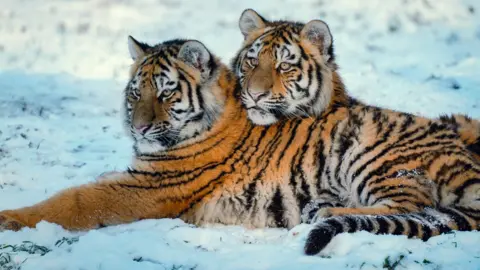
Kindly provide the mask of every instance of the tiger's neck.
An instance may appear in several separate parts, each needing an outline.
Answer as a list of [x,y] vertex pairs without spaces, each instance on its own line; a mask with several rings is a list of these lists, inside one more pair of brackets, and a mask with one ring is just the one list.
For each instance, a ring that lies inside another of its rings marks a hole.
[[230,71],[226,68],[222,67],[216,82],[212,84],[212,87],[218,87],[226,97],[223,108],[223,112],[210,129],[197,137],[187,140],[175,147],[171,149],[149,155],[138,155],[134,158],[133,169],[145,171],[175,171],[190,170],[202,167],[210,163],[218,162],[228,156],[241,141],[242,136],[252,125],[248,120],[246,112],[241,106],[240,99],[236,97],[236,91],[237,83],[236,79]]
[[329,113],[333,110],[335,110],[341,107],[349,107],[356,102],[355,99],[348,94],[345,86],[341,77],[337,71],[332,71],[332,91],[329,102],[326,108],[320,116],[320,118]]

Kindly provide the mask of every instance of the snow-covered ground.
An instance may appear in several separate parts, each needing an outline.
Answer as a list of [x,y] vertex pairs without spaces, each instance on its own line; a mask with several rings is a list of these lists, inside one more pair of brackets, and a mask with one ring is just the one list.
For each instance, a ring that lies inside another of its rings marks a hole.
[[[121,121],[122,90],[127,78],[129,59],[126,41],[129,34],[141,40],[153,43],[177,37],[198,38],[226,62],[233,57],[242,40],[236,23],[243,8],[252,7],[267,18],[300,20],[323,19],[331,26],[342,74],[351,93],[369,103],[429,116],[437,116],[441,113],[462,112],[480,119],[480,2],[476,0],[335,0],[283,0],[261,1],[205,0],[201,1],[139,0],[0,0],[0,210],[20,207],[36,203],[62,189],[90,181],[103,172],[127,167],[130,160],[130,141],[124,136]],[[480,233],[472,232],[449,234],[433,238],[426,243],[397,236],[376,236],[363,232],[338,236],[319,257],[302,256],[302,248],[309,226],[301,225],[289,231],[273,229],[259,230],[214,225],[203,228],[195,228],[178,220],[147,220],[139,222],[78,234],[68,232],[53,224],[42,223],[35,229],[0,233],[0,268],[13,269],[18,266],[24,269],[348,269],[480,269]]]

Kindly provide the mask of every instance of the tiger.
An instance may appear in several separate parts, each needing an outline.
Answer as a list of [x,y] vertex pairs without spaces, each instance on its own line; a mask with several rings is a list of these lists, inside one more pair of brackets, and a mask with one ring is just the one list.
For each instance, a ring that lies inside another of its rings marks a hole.
[[255,125],[248,120],[247,111],[243,109],[240,99],[240,85],[238,79],[228,66],[224,64],[198,40],[179,39],[166,41],[152,46],[128,37],[128,47],[133,63],[130,69],[130,76],[124,91],[124,124],[128,135],[132,140],[133,160],[130,167],[124,171],[105,172],[94,181],[61,191],[49,198],[31,206],[17,209],[0,211],[0,231],[9,230],[17,231],[25,227],[34,227],[42,220],[60,225],[65,229],[75,231],[95,229],[147,219],[178,218],[195,225],[218,223],[256,228],[270,227],[291,228],[301,223],[302,210],[312,197],[326,206],[338,206],[337,200],[329,190],[318,190],[315,173],[318,163],[314,156],[317,148],[313,141],[309,144],[287,133],[294,129],[301,134],[321,134],[320,123],[309,119],[298,119],[268,127]]
[[[480,215],[480,163],[479,152],[480,123],[462,115],[443,116],[437,119],[430,119],[406,113],[368,105],[349,96],[338,71],[333,48],[333,37],[327,24],[319,19],[305,23],[285,21],[269,21],[250,8],[241,13],[239,28],[244,37],[243,44],[231,65],[241,84],[241,100],[250,121],[257,125],[266,126],[285,125],[294,119],[314,119],[306,134],[296,126],[288,129],[284,135],[305,144],[303,148],[295,153],[293,160],[314,159],[317,164],[315,169],[316,189],[330,192],[340,206],[324,206],[325,201],[315,202],[315,196],[307,195],[304,199],[313,199],[304,206],[303,221],[315,225],[307,238],[305,249],[306,254],[317,254],[337,235],[344,232],[366,231],[378,234],[406,235],[426,240],[432,236],[456,230],[478,230]],[[292,185],[305,186],[303,194],[308,195],[308,172],[292,162],[290,176]],[[317,145],[313,154],[308,152],[310,145]]]

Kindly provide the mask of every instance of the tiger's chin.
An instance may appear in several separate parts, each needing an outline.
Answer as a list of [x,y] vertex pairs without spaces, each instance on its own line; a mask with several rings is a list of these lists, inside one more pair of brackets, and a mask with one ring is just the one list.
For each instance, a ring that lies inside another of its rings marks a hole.
[[247,111],[248,118],[255,124],[257,125],[261,125],[266,126],[274,124],[280,120],[273,114],[269,112],[255,108],[251,108],[247,110]]
[[144,140],[140,140],[142,141],[136,141],[135,143],[135,147],[136,151],[140,154],[151,154],[155,153],[162,152],[168,149],[169,148],[163,145],[159,142],[152,142]]

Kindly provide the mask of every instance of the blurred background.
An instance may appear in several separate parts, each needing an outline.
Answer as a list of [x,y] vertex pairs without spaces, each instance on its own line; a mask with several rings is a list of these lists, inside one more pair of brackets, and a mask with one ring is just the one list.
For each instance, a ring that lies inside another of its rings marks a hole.
[[92,180],[97,175],[107,170],[122,169],[129,163],[131,143],[123,133],[121,108],[124,86],[128,78],[128,69],[131,62],[127,47],[127,35],[151,44],[174,38],[191,38],[200,40],[227,64],[240,47],[242,40],[237,21],[244,8],[253,8],[268,19],[284,19],[305,22],[314,19],[322,19],[330,25],[341,73],[351,94],[371,104],[433,117],[442,113],[461,112],[480,119],[480,1],[474,0],[271,0],[205,0],[201,1],[167,0],[1,0],[0,17],[0,194],[0,208],[17,207],[35,202],[62,188]]

